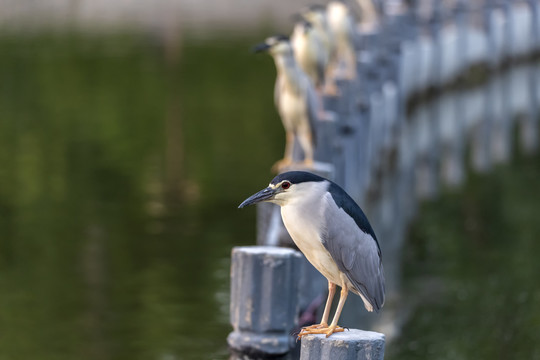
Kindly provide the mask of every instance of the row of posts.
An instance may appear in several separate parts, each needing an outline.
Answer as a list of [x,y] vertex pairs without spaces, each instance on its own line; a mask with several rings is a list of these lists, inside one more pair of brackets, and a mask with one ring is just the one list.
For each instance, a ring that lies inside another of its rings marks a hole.
[[[353,82],[338,79],[340,97],[325,97],[325,109],[334,113],[336,121],[319,121],[315,171],[341,185],[366,211],[380,240],[387,281],[387,301],[382,317],[366,317],[359,299],[349,298],[342,317],[366,327],[384,328],[389,337],[399,332],[391,315],[399,305],[399,290],[401,251],[407,226],[415,215],[419,200],[433,198],[440,190],[440,182],[453,188],[464,182],[466,171],[465,154],[470,153],[471,170],[486,173],[493,165],[510,160],[514,125],[518,121],[521,148],[530,153],[538,148],[538,114],[540,99],[540,67],[536,64],[540,51],[540,5],[538,1],[454,1],[452,8],[445,8],[440,1],[412,1],[409,11],[384,15],[376,31],[360,34],[357,46],[358,60],[358,80]],[[282,223],[278,207],[271,204],[259,204],[257,211],[257,247],[234,248],[232,256],[230,317],[234,330],[227,339],[234,352],[253,356],[282,355],[292,359],[383,359],[386,336],[374,332],[354,330],[330,336],[310,335],[302,339],[300,353],[294,353],[296,342],[293,333],[299,331],[299,317],[317,313],[312,308],[324,301],[326,282],[298,251],[282,247],[292,247],[292,242]]]
[[[231,283],[231,298],[230,317],[234,330],[228,337],[228,343],[235,353],[234,357],[241,359],[274,357],[281,354],[286,359],[293,359],[296,354],[288,354],[295,345],[295,333],[299,332],[298,323],[298,316],[300,309],[300,299],[303,285],[298,279],[306,279],[304,272],[309,270],[307,262],[301,253],[292,249],[276,247],[253,246],[234,248],[232,254]],[[385,340],[384,335],[374,332],[357,330],[352,330],[333,334],[330,338],[320,335],[309,335],[301,339],[300,360],[316,359],[333,359],[337,360],[354,359],[383,359]]]

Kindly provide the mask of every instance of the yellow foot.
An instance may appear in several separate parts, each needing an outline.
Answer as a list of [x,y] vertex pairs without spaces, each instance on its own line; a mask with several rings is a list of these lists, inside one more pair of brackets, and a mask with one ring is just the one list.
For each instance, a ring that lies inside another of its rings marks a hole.
[[271,171],[275,173],[281,172],[280,171],[284,168],[290,166],[292,163],[292,161],[287,159],[283,159],[278,161],[272,166]]
[[322,323],[320,324],[315,324],[308,326],[302,328],[301,332],[306,331],[304,330],[318,329],[323,328],[327,328],[328,326],[328,324],[326,323]]
[[331,83],[333,84],[327,84],[324,90],[325,94],[329,96],[339,96],[340,94],[339,88],[337,87],[335,83]]
[[303,162],[303,166],[307,167],[308,168],[313,168],[314,164],[313,159],[305,159]]
[[325,334],[327,338],[328,337],[332,334],[338,332],[343,332],[345,328],[338,326],[332,327],[317,325],[313,325],[308,327],[302,328],[302,329],[298,335],[298,338],[311,334]]

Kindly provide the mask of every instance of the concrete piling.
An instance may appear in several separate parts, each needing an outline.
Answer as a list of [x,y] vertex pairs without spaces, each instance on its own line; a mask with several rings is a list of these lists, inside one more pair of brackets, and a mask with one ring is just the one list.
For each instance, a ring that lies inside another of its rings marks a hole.
[[333,334],[328,338],[324,335],[308,335],[302,338],[300,360],[312,360],[316,359],[333,360],[384,360],[385,336],[381,333],[351,329],[343,332]]
[[245,354],[268,355],[280,355],[289,352],[294,345],[294,338],[290,335],[297,325],[299,306],[298,280],[302,270],[302,255],[295,250],[276,247],[254,246],[250,247],[237,247],[232,250],[230,321],[234,330],[229,334],[227,341],[231,349]]

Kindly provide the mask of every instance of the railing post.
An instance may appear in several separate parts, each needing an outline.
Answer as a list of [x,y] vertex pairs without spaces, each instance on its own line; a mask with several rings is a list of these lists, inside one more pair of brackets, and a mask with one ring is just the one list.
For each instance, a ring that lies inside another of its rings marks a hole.
[[385,336],[381,333],[351,329],[351,330],[333,334],[328,338],[324,335],[307,335],[302,338],[300,360],[384,360]]
[[232,350],[244,354],[262,356],[270,356],[286,354],[294,345],[294,339],[291,335],[297,324],[299,307],[298,294],[298,280],[302,267],[302,256],[298,251],[283,248],[259,246],[237,247],[232,250],[230,321],[233,328],[227,339],[229,345]]

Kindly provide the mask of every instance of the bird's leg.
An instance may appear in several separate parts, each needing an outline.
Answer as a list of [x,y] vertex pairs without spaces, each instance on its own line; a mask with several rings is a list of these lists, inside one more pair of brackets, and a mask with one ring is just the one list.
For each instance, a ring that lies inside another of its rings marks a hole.
[[339,96],[340,94],[339,88],[337,86],[335,80],[335,72],[336,66],[335,61],[332,61],[328,66],[325,75],[325,94],[331,96]]
[[356,62],[356,55],[354,51],[354,49],[349,48],[346,55],[347,61],[347,78],[348,80],[352,80],[356,79],[357,75]]
[[303,165],[309,168],[313,168],[313,139],[311,133],[308,131],[303,131],[303,132],[299,137],[299,141],[304,151],[304,158]]
[[336,284],[333,283],[329,281],[328,284],[328,295],[321,322],[318,324],[310,325],[312,326],[303,327],[299,335],[298,334],[299,337],[303,336],[302,333],[305,330],[321,328],[327,328],[328,326],[328,321],[330,310],[332,303],[336,290]]
[[318,113],[317,118],[318,116],[318,120],[325,121],[335,121],[334,117],[335,115],[330,111],[326,111],[324,107],[324,84],[319,88],[317,90],[317,103]]
[[322,326],[324,327],[328,326],[328,321],[330,310],[332,303],[336,290],[336,284],[333,283],[329,281],[328,284],[328,292],[329,292],[327,300],[323,314],[320,325],[324,325]]
[[304,328],[298,335],[299,338],[306,335],[311,334],[325,334],[327,338],[332,334],[336,332],[343,332],[344,328],[337,325],[339,319],[344,305],[348,295],[348,289],[346,285],[342,274],[342,288],[338,305],[332,322],[329,326],[313,328]]
[[344,305],[348,295],[348,290],[347,286],[343,283],[340,298],[340,299],[332,322],[328,329],[325,333],[327,337],[331,335],[332,333],[337,332],[342,332],[343,328],[338,326],[337,324],[341,314]]
[[324,87],[322,86],[321,86],[317,88],[316,91],[318,114],[319,119],[321,119],[325,117],[324,103],[323,92]]
[[293,160],[293,153],[294,143],[295,137],[293,132],[291,131],[286,130],[286,141],[284,158],[276,162],[272,167],[272,171],[274,172],[278,172],[285,167],[286,167],[292,164]]
[[326,82],[325,89],[325,94],[329,96],[339,96],[340,94],[339,88],[337,86],[334,78],[332,77]]

